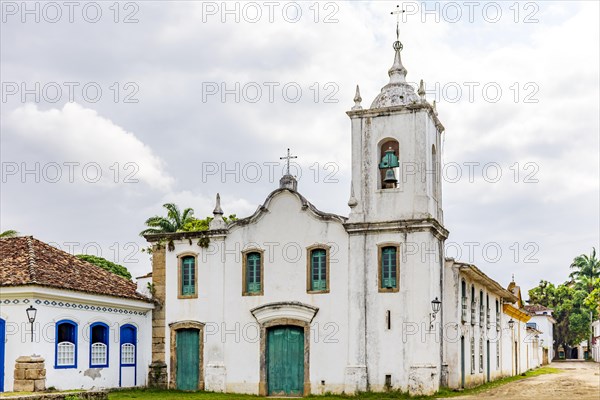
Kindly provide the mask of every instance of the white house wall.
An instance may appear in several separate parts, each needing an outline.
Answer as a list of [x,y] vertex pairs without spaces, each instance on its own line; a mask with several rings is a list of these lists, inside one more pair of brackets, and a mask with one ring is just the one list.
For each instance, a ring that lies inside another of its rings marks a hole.
[[[141,387],[146,384],[151,351],[151,305],[138,301],[105,297],[60,290],[45,290],[46,294],[38,293],[34,296],[25,292],[27,288],[3,288],[0,298],[0,317],[6,321],[5,374],[5,391],[11,391],[13,387],[15,360],[21,356],[40,355],[45,359],[46,377],[46,387],[54,387],[58,389],[82,389],[119,387],[120,351],[119,335],[121,326],[131,324],[137,327],[137,359],[136,384]],[[55,369],[55,333],[56,321],[67,319],[77,323],[77,368]],[[109,326],[109,368],[90,368],[90,355],[89,330],[91,323],[102,322]],[[34,343],[31,342],[31,330],[25,310],[31,304],[38,310],[34,327]],[[124,367],[122,373],[133,378],[132,367]]]

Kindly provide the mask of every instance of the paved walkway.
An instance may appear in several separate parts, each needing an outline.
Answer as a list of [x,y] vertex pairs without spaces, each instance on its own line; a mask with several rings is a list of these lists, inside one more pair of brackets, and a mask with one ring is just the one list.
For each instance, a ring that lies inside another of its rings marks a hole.
[[453,397],[452,400],[465,399],[491,399],[514,400],[557,400],[561,399],[576,400],[600,400],[600,363],[569,361],[567,362],[553,362],[548,366],[564,370],[560,373],[541,375],[506,384],[475,395]]

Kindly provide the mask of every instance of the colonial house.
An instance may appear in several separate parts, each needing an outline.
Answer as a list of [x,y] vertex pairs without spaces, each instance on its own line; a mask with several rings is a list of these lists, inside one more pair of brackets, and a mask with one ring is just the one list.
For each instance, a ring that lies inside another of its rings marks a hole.
[[596,362],[600,362],[600,320],[597,320],[592,323],[592,359]]
[[555,356],[553,343],[554,345],[553,333],[554,325],[556,322],[552,315],[553,310],[541,305],[527,305],[523,307],[532,317],[528,325],[540,331],[539,338],[539,344],[542,350],[542,364],[546,364],[551,363]]
[[509,316],[503,312],[503,305],[517,302],[519,298],[486,275],[474,265],[457,262],[453,259],[446,259],[444,298],[445,315],[446,321],[457,321],[456,325],[447,325],[450,329],[446,329],[445,360],[448,365],[448,386],[454,388],[465,388],[479,385],[504,376],[511,375],[513,371],[505,367],[512,359],[511,354],[514,348],[505,338],[511,338],[511,327],[508,326]]
[[144,386],[147,382],[149,358],[151,350],[151,311],[154,303],[137,292],[134,283],[53,247],[32,237],[0,238],[0,391],[38,391],[50,386],[59,389],[79,389],[137,386]]
[[[529,359],[526,322],[532,317],[524,310],[519,290],[513,283],[506,290],[473,266],[444,258],[444,243],[449,234],[444,225],[440,171],[443,127],[434,104],[427,102],[423,83],[417,92],[405,80],[407,72],[401,61],[402,44],[396,40],[389,81],[368,108],[363,108],[358,86],[352,109],[346,113],[350,118],[352,166],[348,217],[321,211],[300,193],[296,179],[288,173],[281,178],[280,184],[249,217],[225,224],[218,194],[209,231],[154,234],[145,237],[153,247],[151,280],[154,296],[159,305],[153,312],[152,324],[153,347],[148,383],[154,387],[290,396],[336,392],[403,390],[415,395],[435,393],[441,386],[469,386],[502,376],[521,373],[535,365]],[[453,342],[448,337],[447,326],[455,330]]]

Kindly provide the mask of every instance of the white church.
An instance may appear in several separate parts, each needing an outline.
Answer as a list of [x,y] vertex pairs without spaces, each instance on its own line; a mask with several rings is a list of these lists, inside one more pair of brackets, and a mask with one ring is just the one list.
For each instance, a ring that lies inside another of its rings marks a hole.
[[[407,72],[401,61],[402,43],[394,42],[394,62],[389,72],[389,81],[368,108],[363,108],[358,86],[352,109],[347,112],[351,126],[352,182],[348,217],[321,211],[300,194],[296,179],[288,173],[281,178],[280,187],[270,193],[252,216],[225,224],[218,194],[210,230],[145,236],[154,247],[152,279],[158,306],[153,312],[153,351],[148,385],[156,387],[286,396],[367,391],[402,390],[416,395],[433,393],[443,386],[468,387],[538,366],[541,352],[525,323],[531,318],[522,308],[521,294],[505,289],[474,266],[444,258],[444,244],[449,232],[444,226],[440,172],[442,126],[434,104],[426,102],[423,83],[417,92],[405,80]],[[299,249],[297,256],[290,256],[289,248]]]
[[[209,231],[146,235],[153,248],[151,281],[153,304],[125,283],[51,249],[35,239],[2,239],[0,271],[0,357],[1,373],[0,390],[12,391],[25,385],[54,386],[59,389],[137,386],[282,396],[304,396],[312,394],[399,390],[416,395],[435,393],[440,387],[465,388],[502,377],[519,374],[541,364],[543,349],[538,337],[542,332],[526,322],[532,317],[524,308],[519,287],[513,281],[506,289],[472,265],[444,258],[444,242],[450,233],[444,226],[440,172],[442,127],[435,106],[426,101],[423,84],[417,92],[407,82],[401,58],[402,43],[396,41],[389,81],[368,108],[363,108],[358,88],[349,116],[351,128],[352,180],[348,217],[321,211],[300,194],[297,181],[288,172],[253,215],[226,224],[218,197]],[[27,304],[40,309],[38,325],[32,325],[32,342],[21,332],[7,331],[6,327],[27,327]],[[46,372],[24,382],[23,363],[38,363]],[[20,270],[24,271],[22,281],[11,277]],[[69,283],[71,274],[81,280]],[[85,273],[96,276],[86,282]]]

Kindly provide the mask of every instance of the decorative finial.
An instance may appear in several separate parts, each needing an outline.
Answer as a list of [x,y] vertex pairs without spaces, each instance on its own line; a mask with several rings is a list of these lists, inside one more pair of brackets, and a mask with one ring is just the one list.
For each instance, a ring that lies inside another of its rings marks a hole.
[[216,198],[216,205],[214,210],[213,211],[213,215],[222,215],[224,214],[222,209],[221,208],[220,199],[220,195],[221,194],[217,193]]
[[438,113],[436,106],[436,101],[434,100],[432,105],[432,109],[434,113],[434,115],[436,115],[437,117]]
[[286,166],[286,173],[280,180],[280,188],[286,188],[297,192],[297,181],[294,176],[290,175],[290,160],[298,158],[297,156],[293,156],[290,154],[290,150],[288,147],[287,152],[287,156],[280,157],[281,160],[286,160],[287,165]]
[[222,229],[227,229],[227,224],[223,218],[223,211],[221,208],[220,199],[220,195],[221,194],[217,193],[216,198],[216,203],[214,211],[213,209],[213,214],[214,218],[209,222],[209,230]]
[[512,281],[514,284],[515,280],[515,277],[513,272],[512,277]]
[[356,91],[355,96],[353,100],[355,103],[355,104],[352,108],[352,110],[360,110],[362,109],[361,102],[362,100],[359,89],[359,85],[356,86]]
[[351,183],[351,193],[350,198],[348,202],[348,206],[351,208],[353,208],[357,206],[358,204],[358,202],[355,197],[354,192],[353,183]]
[[420,95],[421,102],[425,102],[425,93],[426,95],[424,82],[421,78],[418,92],[419,97]]

